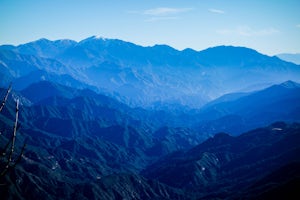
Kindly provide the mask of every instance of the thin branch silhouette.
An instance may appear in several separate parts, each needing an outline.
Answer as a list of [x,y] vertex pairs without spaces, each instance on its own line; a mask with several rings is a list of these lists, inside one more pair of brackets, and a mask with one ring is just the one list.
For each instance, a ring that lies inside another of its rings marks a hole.
[[[23,155],[26,146],[25,142],[22,147],[21,151],[16,158],[17,159],[13,159],[15,150],[15,146],[17,131],[18,127],[19,109],[19,99],[17,99],[16,102],[15,115],[15,119],[11,138],[4,147],[1,152],[0,157],[2,162],[0,170],[0,177],[3,177],[7,173],[9,169],[14,168],[21,159]],[[11,91],[11,83],[7,90],[0,107],[0,112],[2,111],[7,101],[9,94]]]

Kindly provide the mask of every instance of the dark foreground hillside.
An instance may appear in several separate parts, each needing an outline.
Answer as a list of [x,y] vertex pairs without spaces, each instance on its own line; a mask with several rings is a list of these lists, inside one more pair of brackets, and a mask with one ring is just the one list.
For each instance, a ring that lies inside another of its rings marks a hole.
[[300,151],[300,124],[286,124],[282,122],[278,122],[266,127],[253,130],[236,137],[233,137],[225,133],[218,134],[192,149],[185,152],[178,152],[167,156],[163,158],[156,163],[147,167],[142,174],[147,178],[154,179],[177,188],[185,189],[191,193],[195,193],[200,199],[230,199],[234,198],[241,199],[254,199],[266,197],[270,198],[279,195],[289,197],[292,193],[299,196],[300,194],[296,187],[299,182],[300,159],[299,155]]
[[[235,137],[222,133],[216,135],[190,150],[176,152],[163,157],[156,162],[144,168],[141,174],[137,172],[122,172],[121,166],[123,161],[116,157],[116,171],[108,175],[99,175],[100,171],[105,167],[97,163],[93,164],[89,154],[109,154],[104,149],[95,149],[88,151],[79,144],[65,141],[64,145],[70,145],[52,157],[43,157],[43,152],[50,149],[42,149],[43,143],[35,147],[29,146],[21,162],[8,175],[1,179],[1,196],[5,199],[271,199],[275,197],[291,197],[292,192],[294,197],[300,197],[298,188],[300,177],[300,144],[300,124],[296,123],[288,124],[279,121],[267,127],[256,129]],[[65,160],[57,160],[59,154],[64,155]],[[130,155],[125,148],[123,156]],[[91,142],[91,149],[96,141]],[[110,147],[107,151],[114,151]],[[85,158],[84,152],[88,153]]]

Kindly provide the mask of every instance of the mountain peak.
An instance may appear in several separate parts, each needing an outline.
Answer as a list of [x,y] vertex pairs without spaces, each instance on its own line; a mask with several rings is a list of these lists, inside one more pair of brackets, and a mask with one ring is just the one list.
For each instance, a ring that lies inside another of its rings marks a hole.
[[40,38],[40,39],[24,44],[18,45],[19,48],[26,48],[30,46],[30,47],[35,46],[47,47],[49,44],[50,46],[53,41],[50,40],[45,38]]
[[101,36],[97,35],[94,35],[92,36],[82,40],[83,41],[98,40],[103,40],[101,41],[110,40],[107,38],[105,38]]
[[[124,47],[133,46],[138,46],[130,42],[125,41],[118,39],[114,39],[106,38],[99,36],[92,36],[90,37],[89,37],[80,41],[79,44],[79,45],[90,48],[97,50],[100,50],[97,48],[101,48],[100,49],[104,47],[106,48],[115,47],[117,46],[119,48],[120,46]],[[88,46],[85,46],[86,45]]]
[[300,84],[296,82],[289,80],[288,81],[281,83],[280,86],[282,86],[286,88],[299,88],[300,86]]
[[168,45],[162,44],[157,44],[151,47],[151,48],[157,51],[160,51],[166,53],[171,53],[178,52],[177,50],[172,47]]
[[255,50],[250,48],[238,46],[229,46],[223,45],[221,46],[211,47],[202,51],[199,52],[205,54],[210,54],[221,55],[231,57],[237,57],[256,56],[266,56],[262,54],[261,54]]
[[34,43],[41,43],[50,42],[52,41],[46,38],[41,38],[35,41],[32,42]]
[[210,64],[217,65],[242,66],[247,63],[250,65],[251,63],[255,63],[256,64],[260,62],[264,62],[268,59],[272,59],[271,57],[261,54],[258,52],[256,50],[244,47],[228,46],[215,46],[217,47],[212,47],[201,51],[199,52],[200,56],[200,59]]
[[106,40],[108,39],[99,35],[94,35],[93,38],[95,39]]

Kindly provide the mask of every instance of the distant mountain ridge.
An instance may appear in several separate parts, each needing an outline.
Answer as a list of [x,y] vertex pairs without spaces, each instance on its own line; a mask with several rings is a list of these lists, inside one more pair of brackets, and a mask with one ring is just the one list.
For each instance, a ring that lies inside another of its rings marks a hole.
[[[298,103],[300,100],[300,84],[295,82],[289,81],[263,89],[258,91],[247,93],[229,94],[212,101],[200,109],[195,110],[184,109],[177,105],[169,110],[150,110],[139,108],[134,109],[112,98],[102,94],[98,94],[88,89],[80,90],[58,84],[45,81],[33,84],[21,91],[22,95],[34,103],[42,105],[69,106],[73,105],[72,101],[76,99],[81,101],[85,99],[81,106],[88,106],[88,113],[93,117],[92,108],[94,104],[105,109],[110,108],[114,109],[118,114],[116,115],[119,122],[124,119],[129,120],[136,120],[151,124],[152,128],[159,128],[167,126],[174,127],[182,127],[194,129],[201,134],[203,138],[219,132],[229,132],[236,135],[251,129],[267,125],[275,121],[287,121],[289,122],[300,121],[300,106]],[[99,115],[104,117],[106,115],[99,113]],[[86,98],[91,99],[86,102]],[[119,111],[125,114],[121,114]]]
[[[0,46],[0,73],[7,78],[2,80],[1,86],[15,80],[38,70],[43,70],[56,76],[46,76],[40,75],[40,81],[44,76],[47,80],[75,86],[92,88],[96,91],[100,91],[132,106],[152,107],[159,104],[180,104],[194,108],[198,108],[211,100],[224,94],[238,91],[245,92],[245,88],[252,88],[261,89],[260,85],[269,85],[281,83],[287,80],[300,81],[300,68],[295,64],[283,61],[275,57],[271,57],[261,54],[254,50],[243,47],[224,46],[214,47],[201,51],[195,51],[191,49],[180,51],[166,45],[156,45],[152,47],[145,47],[116,39],[107,39],[91,37],[78,42],[67,40],[60,40],[52,41],[43,39],[17,46]],[[70,79],[67,83],[62,76],[69,75]]]
[[300,100],[300,84],[292,81],[286,81],[286,82],[268,87],[262,90],[248,93],[240,93],[228,94],[213,101],[202,107],[199,112],[197,118],[204,120],[198,123],[200,132],[212,131],[216,132],[229,132],[235,135],[257,127],[261,127],[276,121],[288,121],[292,122],[300,120],[300,104],[298,103]]
[[296,64],[300,65],[300,56],[299,52],[298,54],[292,54],[285,53],[276,55],[278,57],[283,60],[290,62],[292,62]]

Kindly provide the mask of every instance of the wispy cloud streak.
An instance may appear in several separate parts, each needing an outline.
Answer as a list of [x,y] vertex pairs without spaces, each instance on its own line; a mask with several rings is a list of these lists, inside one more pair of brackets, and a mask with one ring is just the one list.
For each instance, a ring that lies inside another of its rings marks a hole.
[[180,15],[180,14],[189,12],[190,11],[194,9],[192,8],[182,8],[164,7],[158,7],[156,8],[143,10],[137,11],[127,11],[129,12],[127,13],[140,15],[148,18],[144,20],[146,21],[149,22],[159,21],[170,20],[175,20],[181,18]]
[[225,11],[217,9],[212,8],[208,10],[210,11],[210,12],[218,14],[225,14]]
[[193,9],[191,8],[177,8],[163,7],[159,7],[157,8],[144,10],[142,13],[145,15],[154,16],[164,16],[175,15],[181,13],[187,12]]
[[173,16],[162,16],[160,17],[152,17],[145,20],[145,21],[150,22],[160,21],[169,20],[174,20],[179,19],[179,17]]

